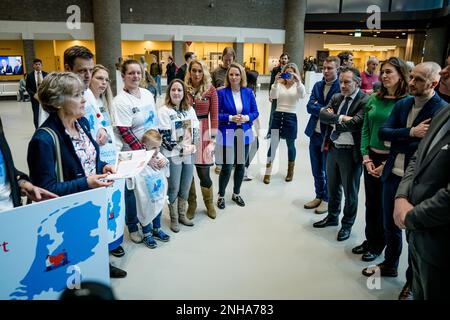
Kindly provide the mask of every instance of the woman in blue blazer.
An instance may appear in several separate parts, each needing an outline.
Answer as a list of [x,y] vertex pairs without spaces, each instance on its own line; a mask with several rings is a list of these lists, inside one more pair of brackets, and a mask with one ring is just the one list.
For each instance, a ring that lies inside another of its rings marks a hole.
[[[70,73],[50,73],[43,81],[38,90],[38,97],[44,109],[51,115],[34,134],[29,144],[27,161],[29,166],[30,176],[33,184],[46,189],[60,196],[67,195],[99,187],[108,186],[113,183],[103,181],[107,174],[113,172],[113,167],[99,160],[99,147],[91,135],[88,121],[83,117],[85,109],[85,100],[83,96],[84,85],[77,75]],[[62,177],[56,173],[57,156],[55,146],[55,141],[59,141],[62,172]],[[53,130],[55,137],[50,136]]]
[[223,165],[219,178],[219,195],[217,204],[220,209],[225,209],[225,203],[224,197],[226,188],[230,178],[233,166],[235,166],[234,177],[234,184],[232,200],[240,206],[245,206],[245,203],[239,194],[245,171],[245,163],[250,145],[254,139],[252,131],[252,123],[259,115],[254,95],[252,90],[246,87],[247,83],[245,70],[240,64],[232,63],[227,71],[225,79],[225,88],[218,91],[219,107],[219,128],[216,144],[216,162]]

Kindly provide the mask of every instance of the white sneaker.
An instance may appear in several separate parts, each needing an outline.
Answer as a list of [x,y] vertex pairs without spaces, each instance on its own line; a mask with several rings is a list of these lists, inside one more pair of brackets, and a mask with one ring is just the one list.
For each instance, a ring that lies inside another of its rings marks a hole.
[[140,231],[134,231],[136,232],[132,232],[128,235],[130,236],[130,240],[134,242],[135,243],[142,243],[143,239],[142,235],[138,232]]

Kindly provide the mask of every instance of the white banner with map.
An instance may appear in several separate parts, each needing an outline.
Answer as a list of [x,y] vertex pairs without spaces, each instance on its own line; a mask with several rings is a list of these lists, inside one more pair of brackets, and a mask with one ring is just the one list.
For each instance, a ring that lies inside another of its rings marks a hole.
[[67,288],[75,288],[85,281],[95,281],[109,285],[108,225],[107,218],[108,200],[106,188],[100,188],[17,208],[0,213],[0,263],[1,267],[0,278],[0,299],[35,300],[49,300],[58,299],[63,291]]

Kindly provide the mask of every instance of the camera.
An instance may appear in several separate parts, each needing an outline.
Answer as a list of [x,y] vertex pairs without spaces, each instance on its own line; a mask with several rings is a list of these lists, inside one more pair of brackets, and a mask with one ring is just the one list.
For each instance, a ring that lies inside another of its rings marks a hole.
[[281,73],[280,77],[283,79],[290,80],[292,78],[292,74],[288,72],[285,72]]

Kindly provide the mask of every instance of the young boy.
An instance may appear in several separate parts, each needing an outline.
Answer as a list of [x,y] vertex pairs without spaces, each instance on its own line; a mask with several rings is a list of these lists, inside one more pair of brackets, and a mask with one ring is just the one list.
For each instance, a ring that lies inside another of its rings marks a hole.
[[129,181],[135,194],[136,198],[136,203],[138,218],[142,227],[143,237],[143,243],[148,247],[153,249],[157,247],[157,243],[155,239],[165,242],[169,241],[170,236],[161,230],[161,217],[164,204],[167,200],[167,178],[170,174],[169,167],[169,161],[159,151],[162,142],[162,138],[157,130],[151,129],[145,132],[141,140],[142,144],[146,147],[147,151],[154,151],[153,157],[158,158],[158,163],[162,169],[156,170],[149,165],[138,175]]

